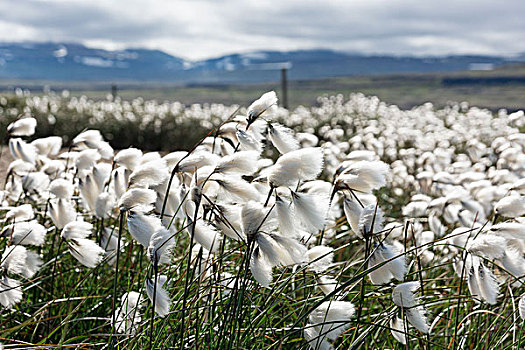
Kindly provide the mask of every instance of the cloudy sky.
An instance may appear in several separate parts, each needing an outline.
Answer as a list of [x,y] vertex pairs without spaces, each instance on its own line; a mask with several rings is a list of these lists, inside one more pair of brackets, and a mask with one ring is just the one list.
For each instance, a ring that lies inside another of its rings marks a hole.
[[409,54],[413,55],[465,53],[510,55],[525,51],[525,0],[283,0],[71,0],[0,0],[0,41],[35,41],[80,42],[90,46],[117,49],[132,47],[158,48],[177,56],[189,59],[201,59],[237,52],[245,52],[263,49],[286,50],[321,48],[370,53]]

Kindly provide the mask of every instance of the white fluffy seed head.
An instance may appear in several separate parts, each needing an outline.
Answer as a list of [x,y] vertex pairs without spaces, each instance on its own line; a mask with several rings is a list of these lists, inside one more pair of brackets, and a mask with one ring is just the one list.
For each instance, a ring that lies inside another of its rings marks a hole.
[[[116,254],[118,246],[118,232],[113,228],[109,228],[107,227],[103,229],[102,234],[100,241],[100,246],[105,250],[108,264],[112,265],[116,265]],[[121,237],[121,243],[123,240]],[[121,245],[122,247],[122,242]]]
[[54,179],[50,184],[50,192],[58,198],[70,199],[73,196],[74,188],[73,184],[69,181],[65,179]]
[[140,165],[136,167],[130,176],[129,181],[131,187],[141,187],[145,188],[157,186],[164,182],[169,176],[166,160],[162,159],[157,159]]
[[1,259],[1,266],[5,268],[8,272],[22,275],[27,278],[32,278],[38,270],[39,270],[43,263],[39,255],[34,252],[29,250],[22,246],[8,246],[4,252]]
[[334,252],[333,248],[325,246],[319,245],[321,246],[316,246],[312,248],[307,251],[307,255],[309,263],[308,268],[318,273],[325,272],[329,267],[332,263],[334,256]]
[[160,229],[162,226],[161,219],[153,215],[146,215],[142,213],[138,212],[130,211],[127,217],[128,230],[132,237],[142,245],[147,248],[149,246],[151,237],[153,233]]
[[132,188],[123,194],[119,201],[118,206],[120,210],[130,211],[129,210],[146,212],[152,209],[152,206],[155,202],[157,197],[156,192],[150,189],[136,188]]
[[138,149],[134,148],[129,148],[120,151],[116,154],[114,160],[118,165],[126,168],[131,171],[132,171],[140,164],[142,156],[142,151]]
[[111,185],[116,198],[121,198],[126,191],[128,187],[129,181],[130,170],[124,167],[119,167],[113,171]]
[[244,205],[241,212],[241,216],[242,230],[244,234],[249,240],[253,239],[258,232],[262,225],[267,213],[267,211],[262,204],[254,201],[250,201]]
[[290,202],[285,200],[279,196],[276,196],[275,207],[278,221],[279,229],[280,234],[284,236],[293,237],[298,237],[298,231],[296,225],[296,220],[293,208]]
[[486,302],[492,305],[497,304],[497,299],[499,288],[499,286],[496,278],[490,269],[489,269],[481,263],[476,267],[474,272],[477,283],[479,289],[480,295]]
[[392,294],[393,302],[398,306],[405,308],[411,308],[416,306],[417,302],[414,293],[420,286],[418,282],[407,282],[399,284],[395,287]]
[[78,170],[85,170],[90,169],[94,166],[96,162],[100,160],[101,156],[99,152],[95,149],[87,149],[80,152],[75,162],[75,164]]
[[99,130],[85,130],[76,136],[73,140],[73,145],[77,146],[81,148],[93,148],[91,149],[97,148],[98,143],[103,141],[103,139],[102,135]]
[[309,343],[310,349],[315,350],[332,350],[333,346],[327,341],[326,337],[319,334],[319,327],[309,324],[308,323],[304,329],[304,334],[305,340]]
[[395,317],[391,319],[390,324],[392,336],[399,342],[404,345],[406,343],[405,330],[409,328],[405,325],[405,324],[402,318]]
[[433,215],[429,215],[428,219],[428,223],[430,228],[435,234],[437,237],[441,237],[445,234],[446,230],[446,228],[441,222],[437,216],[432,214]]
[[277,123],[273,123],[268,125],[268,136],[270,140],[280,153],[283,154],[299,149],[299,142],[294,138],[292,130]]
[[272,265],[268,261],[262,252],[259,247],[256,247],[251,257],[250,264],[250,269],[253,276],[260,285],[266,288],[270,288],[270,284],[272,281]]
[[424,334],[429,334],[429,328],[425,314],[425,309],[421,306],[403,310],[405,311],[406,316],[409,323]]
[[103,191],[108,180],[110,179],[112,168],[111,164],[107,163],[100,162],[96,164],[95,165],[92,170],[92,175],[95,182],[98,188],[99,192]]
[[32,145],[25,142],[19,138],[13,138],[9,140],[9,147],[11,155],[15,159],[21,159],[24,161],[34,165],[36,162],[37,157],[37,153],[36,148]]
[[96,204],[96,200],[100,192],[100,190],[91,172],[82,180],[80,180],[79,185],[80,192],[85,208],[89,211],[93,213],[95,210]]
[[254,173],[257,169],[257,162],[259,158],[259,152],[255,151],[241,151],[230,155],[222,157],[217,164],[214,171],[216,173],[228,174],[249,175]]
[[375,189],[382,187],[386,184],[386,177],[389,172],[389,168],[388,165],[380,161],[358,161],[350,164],[338,177],[337,182],[345,185],[354,190],[367,193]]
[[176,151],[168,154],[163,157],[163,159],[167,161],[166,162],[170,172],[173,170],[173,169],[177,164],[188,152],[186,151]]
[[357,233],[358,237],[363,237],[367,235],[375,234],[381,231],[383,226],[382,227],[383,218],[381,209],[375,205],[371,204],[362,209],[359,221]]
[[105,141],[101,141],[97,146],[97,149],[103,159],[110,160],[112,159],[114,155],[114,151],[110,144],[109,143]]
[[516,195],[512,195],[510,196],[504,197],[497,202],[494,208],[495,213],[504,217],[514,218],[521,216],[525,214],[525,200],[523,197]]
[[21,222],[14,224],[9,225],[4,228],[1,236],[11,236],[12,244],[19,245],[27,245],[42,246],[45,240],[45,236],[47,232],[46,228],[35,220],[27,222]]
[[294,208],[294,213],[308,231],[317,231],[322,230],[326,222],[326,214],[328,210],[328,200],[323,197],[309,194],[292,192],[292,200]]
[[0,267],[6,270],[10,273],[15,274],[20,274],[24,271],[26,256],[27,251],[25,247],[19,246],[8,246],[5,250],[1,257],[0,262],[1,262]]
[[312,312],[309,316],[309,322],[314,325],[316,325],[321,329],[319,333],[326,336],[329,340],[334,340],[348,328],[350,324],[349,323],[355,312],[355,308],[352,302],[331,300],[333,301],[326,301],[316,308]]
[[[459,266],[460,269],[465,271],[467,278],[468,286],[469,290],[473,297],[484,300],[488,303],[493,305],[497,303],[497,297],[499,289],[498,281],[492,271],[483,264],[480,258],[474,255],[468,255],[465,261],[465,266]],[[462,271],[457,271],[459,275]]]
[[41,171],[43,172],[49,176],[55,177],[61,174],[65,169],[66,164],[63,160],[55,159],[54,160],[50,160],[46,161],[44,165],[42,166]]
[[[153,303],[153,299],[155,299],[155,311],[159,316],[164,317],[168,315],[171,304],[171,301],[169,295],[164,286],[167,281],[167,276],[161,275],[157,277],[157,282],[155,287],[155,278],[146,278],[146,292],[151,302]],[[155,294],[155,298],[153,297]]]
[[317,285],[322,292],[326,295],[333,295],[333,293],[339,284],[337,280],[333,278],[326,276],[320,275],[322,276],[318,276],[317,281]]
[[195,240],[209,252],[216,252],[220,245],[221,237],[215,227],[209,224],[205,223],[199,219],[194,226],[193,222],[188,228],[189,235],[194,229],[194,236]]
[[51,200],[49,204],[49,213],[54,224],[58,229],[62,229],[65,225],[71,222],[76,220],[77,213],[73,204],[70,200],[60,198],[55,200]]
[[32,219],[34,216],[33,207],[29,204],[23,204],[9,210],[6,214],[6,219],[13,221],[24,221]]
[[23,293],[19,282],[6,276],[2,276],[0,279],[0,304],[5,307],[3,308],[12,309],[14,305],[15,305],[22,300]]
[[26,162],[21,159],[14,159],[9,165],[7,172],[9,174],[24,175],[32,171],[34,171],[35,167],[34,165]]
[[152,161],[156,161],[162,158],[159,152],[146,152],[148,153],[144,153],[141,158],[141,165]]
[[482,234],[467,244],[467,251],[473,254],[479,255],[485,257],[489,259],[497,259],[503,257],[507,243],[507,240],[503,237],[495,235],[489,234]]
[[26,193],[35,193],[39,194],[42,190],[48,188],[49,184],[49,179],[48,175],[40,171],[29,173],[23,176],[22,181],[22,186]]
[[344,208],[344,212],[347,220],[352,230],[355,234],[359,235],[359,221],[361,216],[362,208],[359,203],[348,197],[345,197],[343,204]]
[[241,222],[241,208],[235,205],[221,205],[216,207],[219,209],[220,214],[217,215],[215,223],[216,223],[218,229],[227,236],[233,239],[238,240],[246,239],[245,238],[242,231]]
[[101,192],[98,196],[96,200],[95,209],[95,213],[98,218],[105,219],[111,216],[111,212],[114,206],[114,202],[115,202],[113,197],[110,193],[106,192]]
[[[518,278],[525,275],[525,259],[522,253],[522,250],[517,247],[513,245],[508,245],[503,256],[500,260],[503,266],[506,271],[511,277]],[[521,286],[522,282],[518,280],[512,285]]]
[[259,154],[263,151],[264,145],[250,132],[249,131],[237,130],[236,132],[236,136],[240,144],[243,151],[255,151],[259,153]]
[[10,124],[7,128],[7,132],[12,136],[30,136],[34,134],[37,123],[36,119],[32,117],[25,117],[27,118],[22,118],[15,121]]
[[215,166],[220,159],[218,155],[203,151],[198,151],[200,152],[195,152],[180,161],[178,168],[179,172],[193,173],[197,169],[206,166]]
[[494,234],[499,235],[511,239],[525,240],[525,224],[520,223],[516,222],[506,222],[495,225],[490,228],[490,232]]
[[275,91],[271,91],[262,95],[259,99],[255,101],[249,106],[247,110],[248,117],[251,121],[262,115],[269,115],[274,109],[277,105],[278,100]]
[[90,223],[82,221],[74,221],[65,225],[61,233],[62,238],[68,240],[88,237],[91,233],[94,226]]
[[391,259],[393,260],[390,261],[377,268],[369,273],[369,276],[373,284],[378,285],[385,284],[391,281],[392,277],[402,282],[406,273],[406,264],[404,256],[400,256],[394,259],[395,257],[399,255],[400,251],[394,246],[386,243],[382,243],[374,249],[373,253],[370,257],[369,266],[373,267]]
[[162,226],[160,226],[151,236],[148,248],[148,256],[151,262],[155,265],[169,263],[170,252],[174,245],[175,244],[173,236],[167,229]]
[[313,148],[305,148],[289,152],[283,155],[277,160],[276,164],[269,169],[268,179],[271,184],[276,187],[281,186],[294,187],[299,181],[314,180],[320,174],[323,168],[324,160],[323,150],[318,147]]
[[480,264],[478,256],[472,256],[472,260],[470,257],[466,260],[464,266],[461,260],[457,263],[456,271],[458,275],[461,275],[462,271],[465,271],[467,278],[468,287],[470,292],[473,297],[477,298],[481,298],[481,295],[478,283],[476,272]]
[[124,294],[121,298],[121,304],[119,308],[115,311],[115,330],[120,334],[129,334],[133,335],[142,319],[140,312],[138,310],[142,301],[139,293],[133,291]]
[[293,238],[289,238],[273,234],[258,234],[256,237],[257,244],[267,258],[268,262],[273,266],[288,266],[305,263],[307,260],[306,247]]
[[31,143],[35,148],[38,154],[44,156],[48,156],[57,155],[62,147],[62,138],[58,136],[49,136],[49,137],[37,139],[31,142]]
[[93,268],[97,266],[104,258],[105,252],[101,247],[94,242],[88,239],[82,238],[75,238],[67,240],[68,247],[70,252],[72,256],[76,259],[83,265],[89,268]]
[[91,149],[95,150],[99,153],[101,157],[105,159],[109,159],[113,158],[114,151],[110,144],[105,141],[100,131],[96,130],[86,130],[73,139],[73,144],[80,149]]
[[222,191],[218,192],[218,199],[227,203],[236,203],[250,201],[256,201],[261,197],[260,193],[256,190],[254,186],[246,181],[239,177],[233,176],[224,176],[219,174],[215,174],[211,176],[210,180],[216,182],[220,187]]

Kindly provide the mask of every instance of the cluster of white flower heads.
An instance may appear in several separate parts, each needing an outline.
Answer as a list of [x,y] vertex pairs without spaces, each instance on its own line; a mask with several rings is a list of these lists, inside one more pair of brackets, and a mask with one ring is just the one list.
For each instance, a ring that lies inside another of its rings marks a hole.
[[[158,317],[169,316],[173,303],[167,271],[181,242],[191,242],[187,253],[198,278],[209,278],[209,262],[229,249],[241,249],[255,283],[270,290],[275,284],[275,268],[303,269],[314,277],[316,291],[324,301],[310,311],[303,335],[313,349],[329,349],[348,328],[356,310],[348,295],[359,292],[346,287],[336,261],[338,247],[332,244],[342,237],[364,245],[362,262],[367,282],[390,291],[395,312],[383,321],[396,340],[406,345],[410,340],[409,324],[424,335],[432,331],[427,319],[425,266],[452,263],[456,274],[467,285],[474,301],[497,305],[501,283],[520,288],[525,277],[525,141],[523,112],[493,116],[487,111],[455,105],[436,112],[430,104],[407,111],[355,94],[346,103],[339,97],[320,99],[320,107],[308,109],[301,107],[292,112],[278,108],[276,93],[268,92],[238,115],[231,115],[190,151],[177,151],[163,155],[130,147],[116,152],[98,130],[85,130],[72,140],[69,151],[62,152],[62,139],[56,136],[27,141],[37,127],[35,118],[24,117],[8,125],[9,147],[12,159],[1,196],[4,225],[1,235],[7,242],[0,262],[0,305],[11,309],[23,300],[23,284],[36,275],[44,263],[36,248],[60,239],[72,257],[85,267],[94,268],[105,262],[118,270],[117,257],[127,238],[141,245],[153,268],[143,285]],[[120,307],[114,311],[113,326],[117,333],[133,335],[142,319],[140,312],[142,295],[131,290],[122,296]],[[221,271],[226,289],[236,289],[244,266],[227,266],[229,270]],[[125,220],[129,238],[119,231],[118,220]],[[525,299],[520,297],[518,312],[525,319]],[[407,280],[410,267],[419,280]],[[422,295],[418,300],[414,293],[418,289]],[[97,108],[110,108],[102,102]]]

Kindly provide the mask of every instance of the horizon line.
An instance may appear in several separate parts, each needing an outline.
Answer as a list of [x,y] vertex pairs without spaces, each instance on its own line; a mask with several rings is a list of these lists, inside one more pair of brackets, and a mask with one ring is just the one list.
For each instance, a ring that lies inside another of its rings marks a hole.
[[260,53],[288,53],[303,52],[324,51],[352,56],[373,57],[419,58],[436,58],[459,57],[467,57],[471,56],[484,57],[493,57],[509,59],[525,56],[525,52],[521,52],[512,54],[493,54],[468,52],[462,53],[428,54],[407,54],[382,52],[368,53],[356,51],[337,50],[332,48],[324,47],[306,48],[302,48],[291,50],[261,49],[233,52],[201,59],[188,59],[181,56],[176,56],[162,49],[158,48],[140,47],[128,46],[121,49],[110,49],[86,44],[81,42],[69,41],[55,41],[51,40],[43,41],[30,40],[14,41],[10,41],[0,40],[0,45],[21,45],[25,44],[38,45],[52,44],[59,45],[76,45],[91,49],[114,53],[137,50],[154,51],[160,52],[174,58],[187,62],[191,62],[195,63],[219,59],[230,56],[241,55],[239,56]]

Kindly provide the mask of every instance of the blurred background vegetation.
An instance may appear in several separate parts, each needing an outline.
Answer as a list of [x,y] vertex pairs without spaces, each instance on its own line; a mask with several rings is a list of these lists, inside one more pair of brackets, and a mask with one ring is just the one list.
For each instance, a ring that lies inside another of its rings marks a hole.
[[[317,96],[342,94],[347,95],[356,92],[377,96],[382,100],[390,104],[395,104],[406,110],[430,101],[437,107],[442,107],[452,102],[464,102],[494,111],[504,108],[510,111],[525,109],[525,65],[508,65],[488,71],[466,71],[450,73],[421,73],[355,76],[305,80],[293,80],[288,82],[288,99],[290,109],[302,105],[306,106],[317,105]],[[118,96],[125,100],[141,97],[147,100],[168,101],[178,101],[186,105],[197,103],[219,103],[227,105],[237,104],[245,106],[264,91],[275,90],[280,95],[281,85],[279,81],[267,83],[237,84],[178,84],[146,82],[142,83],[134,82],[116,83]],[[33,94],[41,94],[50,89],[57,91],[68,89],[72,96],[85,96],[96,100],[105,99],[111,92],[112,83],[90,82],[50,82],[46,81],[0,80],[0,90],[5,94],[13,94],[15,87],[31,90]]]
[[[30,113],[38,119],[37,137],[63,134],[65,147],[69,140],[86,128],[98,128],[116,149],[134,146],[149,150],[166,150],[188,149],[240,106],[245,107],[264,92],[274,90],[281,96],[281,82],[234,85],[178,85],[158,83],[124,83],[116,85],[116,92],[109,83],[17,81],[0,81],[0,129],[3,134],[7,125],[23,113]],[[461,102],[496,112],[501,109],[511,112],[525,108],[525,66],[510,65],[488,71],[470,71],[451,73],[429,73],[342,77],[288,82],[288,99],[290,110],[302,105],[308,107],[319,105],[319,96],[329,96],[343,94],[346,98],[352,93],[361,92],[367,95],[374,95],[389,104],[395,104],[404,109],[409,109],[430,101],[437,108]],[[207,113],[197,113],[203,110]]]

